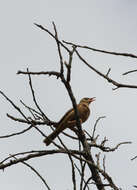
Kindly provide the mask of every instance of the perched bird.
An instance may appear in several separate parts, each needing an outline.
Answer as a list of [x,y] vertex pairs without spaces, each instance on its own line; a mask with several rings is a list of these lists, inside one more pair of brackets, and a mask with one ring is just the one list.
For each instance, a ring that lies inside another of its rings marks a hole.
[[[57,125],[56,129],[47,137],[45,138],[43,142],[48,146],[59,134],[60,133],[65,129],[68,128],[72,128],[76,126],[75,113],[74,109],[73,108],[69,110],[61,119]],[[91,98],[83,98],[77,106],[78,111],[80,119],[81,124],[82,123],[85,122],[88,118],[90,114],[89,104],[94,101],[95,101],[95,97]]]

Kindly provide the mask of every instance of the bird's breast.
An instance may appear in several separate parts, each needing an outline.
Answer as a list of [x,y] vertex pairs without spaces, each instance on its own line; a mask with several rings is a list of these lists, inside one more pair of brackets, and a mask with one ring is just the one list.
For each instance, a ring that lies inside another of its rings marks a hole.
[[88,106],[84,104],[82,104],[81,106],[80,104],[78,111],[79,111],[79,115],[83,123],[84,122],[88,119],[88,118],[90,114],[90,110]]

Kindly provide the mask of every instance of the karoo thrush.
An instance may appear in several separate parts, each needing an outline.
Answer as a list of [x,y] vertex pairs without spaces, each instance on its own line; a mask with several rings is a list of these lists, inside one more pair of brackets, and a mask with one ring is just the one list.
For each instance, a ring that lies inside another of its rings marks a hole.
[[[68,128],[72,128],[76,126],[75,113],[74,109],[73,108],[69,110],[61,119],[58,123],[56,128],[49,136],[45,138],[43,142],[48,146],[64,129]],[[80,103],[77,105],[77,109],[79,114],[80,120],[81,123],[85,122],[88,118],[90,114],[89,104],[94,101],[95,101],[95,97],[91,98],[85,98],[81,99]]]

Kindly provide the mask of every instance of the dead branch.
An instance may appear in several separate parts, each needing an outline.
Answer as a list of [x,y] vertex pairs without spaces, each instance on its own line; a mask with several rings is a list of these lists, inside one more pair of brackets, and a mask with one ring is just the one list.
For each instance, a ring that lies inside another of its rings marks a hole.
[[18,106],[16,106],[14,102],[10,99],[1,91],[0,90],[0,94],[12,105],[15,109],[16,110],[24,117],[27,122],[28,120],[28,119],[21,110]]
[[29,72],[25,71],[20,71],[20,70],[16,73],[19,74],[25,74],[29,75],[27,74],[34,75],[43,75],[56,76],[58,79],[60,77],[60,73],[55,71],[50,71],[44,72],[46,71],[37,72],[33,72],[27,71]]
[[135,157],[131,158],[131,161],[135,160],[137,157],[137,156],[133,156]]
[[106,116],[103,116],[99,117],[96,121],[94,125],[92,136],[92,138],[94,138],[96,130],[97,125],[100,120],[106,118]]
[[85,189],[87,188],[89,183],[92,179],[92,177],[89,177],[84,186],[83,190],[87,190]]
[[[4,164],[5,163],[0,164],[0,169],[4,170],[6,168],[13,165],[20,163],[20,162],[30,160],[30,159],[39,157],[48,155],[57,154],[63,154],[61,153],[67,154],[69,153],[73,155],[79,155],[84,153],[82,152],[81,152],[74,150],[69,150],[69,152],[65,150],[61,149],[59,150],[49,150],[41,151],[31,154],[28,155],[17,159],[15,160],[11,160],[8,162]],[[21,152],[20,154],[22,154]]]
[[[7,114],[7,118],[8,117],[13,120],[19,122],[28,124],[41,125],[49,125],[49,121],[47,124],[47,121],[40,121],[34,120],[30,118],[29,117],[27,121],[23,119],[14,117],[14,116],[9,115],[11,114]],[[54,125],[57,123],[55,122],[50,122],[50,124]]]
[[33,126],[32,124],[31,126],[30,126],[27,128],[19,132],[10,134],[8,135],[0,136],[0,138],[7,138],[19,135],[24,133],[30,130]]
[[[47,121],[47,123],[48,121],[50,125],[50,120],[49,119],[44,113],[38,104],[36,99],[34,90],[32,84],[32,82],[30,74],[28,74],[29,79],[29,83],[32,95],[33,99],[34,102],[36,106],[40,112],[43,117],[43,119]],[[28,68],[27,71],[28,72],[29,72]]]
[[99,75],[105,79],[110,83],[111,83],[118,88],[112,89],[114,90],[120,88],[137,88],[137,86],[135,85],[131,85],[119,83],[106,75],[102,73],[89,64],[79,53],[76,49],[75,51],[81,61],[83,62],[91,69]]
[[122,142],[118,144],[114,147],[112,148],[103,146],[105,145],[101,143],[102,144],[90,143],[89,145],[90,147],[94,147],[98,148],[103,151],[106,152],[112,152],[118,149],[119,147],[120,146],[124,144],[130,144],[133,142],[128,141],[130,142]]
[[131,70],[124,73],[122,74],[125,75],[132,73],[137,72],[136,68],[135,70]]
[[[36,169],[29,164],[23,161],[22,162],[22,163],[33,171],[42,181],[47,188],[49,190],[51,190],[49,186],[48,185],[45,180]],[[18,159],[14,156],[11,157],[15,158],[16,160]]]
[[41,114],[42,113],[40,113],[33,108],[32,108],[28,106],[21,100],[20,99],[21,104],[30,112],[34,119],[35,120],[43,120],[43,118]]
[[3,159],[0,163],[0,166],[2,164],[9,159],[15,156],[21,156],[26,154],[37,153],[45,151],[46,150],[33,150],[31,151],[21,152],[13,154],[11,154],[7,157]]
[[122,53],[111,51],[104,50],[93,48],[88,46],[84,46],[70,42],[64,41],[63,39],[63,43],[73,46],[78,47],[76,48],[81,48],[90,50],[101,53],[109,54],[119,56],[124,56],[133,58],[137,58],[137,55],[136,55],[129,53]]
[[[75,163],[75,168],[76,168],[78,172],[81,177],[81,179],[80,190],[82,190],[82,186],[83,182],[86,183],[85,178],[84,180],[84,175],[83,174],[77,165]],[[88,190],[89,190],[88,184],[87,186]]]
[[55,38],[58,50],[58,52],[60,60],[60,74],[62,75],[64,72],[63,61],[63,57],[61,51],[60,43],[58,37],[58,35],[55,23],[53,21],[52,23],[54,28],[55,34]]
[[61,45],[64,49],[66,49],[67,52],[70,52],[70,50],[60,41],[55,37],[57,36],[55,36],[47,29],[41,25],[40,25],[36,23],[33,24],[35,25],[41,29],[42,30],[46,32],[53,38],[57,41],[58,41],[59,45],[60,43]]

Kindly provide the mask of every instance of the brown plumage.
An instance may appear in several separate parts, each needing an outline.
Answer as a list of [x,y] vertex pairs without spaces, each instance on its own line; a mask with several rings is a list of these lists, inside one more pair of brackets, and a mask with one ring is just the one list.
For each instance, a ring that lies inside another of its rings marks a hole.
[[[65,129],[68,128],[72,128],[76,126],[75,113],[73,108],[69,110],[61,119],[58,124],[56,129],[46,138],[45,138],[43,142],[48,146],[59,134],[60,133]],[[81,123],[85,122],[88,118],[90,114],[89,104],[94,101],[95,101],[95,97],[93,98],[83,98],[77,106],[78,111],[79,113],[80,121]]]

